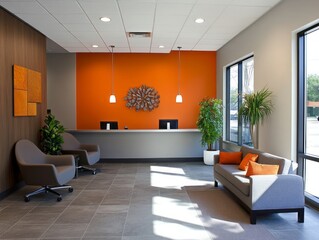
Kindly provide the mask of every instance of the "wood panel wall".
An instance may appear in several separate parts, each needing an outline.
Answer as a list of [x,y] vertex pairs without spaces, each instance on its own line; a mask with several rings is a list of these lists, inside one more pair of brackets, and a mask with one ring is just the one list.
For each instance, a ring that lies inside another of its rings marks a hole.
[[[17,140],[27,138],[37,144],[39,143],[39,131],[42,125],[46,112],[46,37],[0,7],[0,199],[15,186],[21,181],[19,170],[16,163],[14,152],[14,146]],[[42,77],[42,103],[37,105],[37,116],[33,117],[13,117],[13,65],[16,64],[40,72]]]

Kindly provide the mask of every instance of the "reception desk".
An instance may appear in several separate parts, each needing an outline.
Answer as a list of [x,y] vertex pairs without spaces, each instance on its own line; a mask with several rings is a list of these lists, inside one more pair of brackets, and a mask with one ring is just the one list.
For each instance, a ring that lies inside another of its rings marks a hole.
[[82,143],[98,144],[100,146],[101,154],[101,159],[108,160],[125,159],[129,160],[140,159],[148,160],[146,159],[172,159],[176,160],[181,159],[194,159],[201,160],[203,156],[203,148],[201,145],[201,134],[198,129],[182,129],[162,130],[157,130],[68,130],[66,131],[72,134]]

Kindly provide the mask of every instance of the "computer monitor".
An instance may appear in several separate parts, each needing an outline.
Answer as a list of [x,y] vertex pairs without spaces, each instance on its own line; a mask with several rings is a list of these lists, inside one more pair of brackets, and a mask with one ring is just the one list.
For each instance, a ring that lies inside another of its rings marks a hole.
[[103,130],[107,129],[107,124],[110,124],[110,129],[118,129],[118,122],[116,121],[100,121],[100,129],[104,129]]
[[168,124],[166,123],[169,123],[169,127],[170,125],[169,129],[178,129],[178,120],[176,119],[160,119],[159,122],[159,129],[168,129]]

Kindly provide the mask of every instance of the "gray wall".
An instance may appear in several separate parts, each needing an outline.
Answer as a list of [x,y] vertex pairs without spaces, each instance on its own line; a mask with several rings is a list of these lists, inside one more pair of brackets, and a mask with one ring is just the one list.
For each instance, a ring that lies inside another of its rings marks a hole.
[[273,91],[275,110],[269,119],[266,120],[260,129],[260,141],[259,145],[260,149],[295,160],[296,154],[296,135],[297,97],[296,93],[297,85],[297,70],[296,65],[297,61],[296,38],[296,33],[318,21],[319,15],[319,0],[284,0],[265,15],[249,27],[234,38],[217,52],[217,95],[220,99],[224,97],[224,75],[225,67],[231,63],[252,53],[254,54],[255,66],[255,90],[267,87]]
[[52,114],[62,123],[65,128],[72,129],[76,129],[76,55],[70,53],[68,54],[47,54],[47,100],[47,107],[52,110]]

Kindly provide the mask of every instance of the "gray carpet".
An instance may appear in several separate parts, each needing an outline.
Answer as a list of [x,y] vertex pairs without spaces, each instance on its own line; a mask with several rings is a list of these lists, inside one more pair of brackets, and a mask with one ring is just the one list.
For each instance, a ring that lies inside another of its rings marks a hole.
[[271,233],[261,224],[251,225],[249,221],[249,214],[237,203],[235,201],[225,189],[217,189],[210,186],[196,186],[194,187],[185,187],[190,199],[194,203],[204,227],[211,235],[211,239],[236,240],[257,240],[255,239],[271,240],[275,239]]

